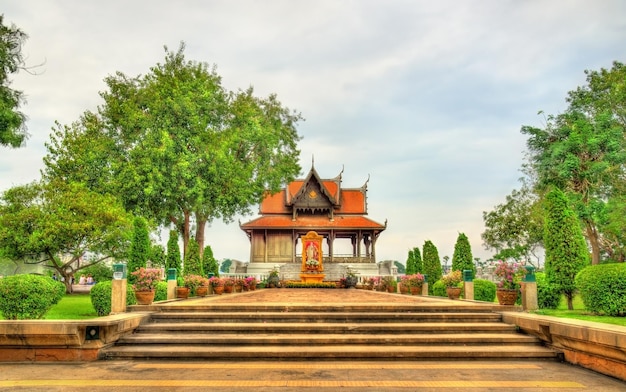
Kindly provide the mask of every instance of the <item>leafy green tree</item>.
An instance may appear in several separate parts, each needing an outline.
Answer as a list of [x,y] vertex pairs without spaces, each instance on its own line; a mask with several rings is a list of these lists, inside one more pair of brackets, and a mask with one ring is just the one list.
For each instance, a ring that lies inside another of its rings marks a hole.
[[[78,271],[100,262],[117,257],[123,257],[127,254],[132,228],[132,219],[114,197],[95,193],[76,183],[66,183],[43,184],[34,183],[27,185],[15,187],[5,191],[0,199],[0,253],[9,258],[31,264],[39,264],[54,271],[65,279],[67,292],[71,292],[70,278]],[[84,258],[86,254],[92,255],[88,259]]]
[[219,276],[219,268],[218,263],[214,256],[211,246],[205,246],[202,256],[202,262],[203,270],[207,276],[210,272],[215,276]]
[[182,276],[182,265],[180,249],[178,241],[179,241],[178,232],[175,230],[170,230],[169,237],[167,245],[166,269],[176,269],[176,273],[177,277]]
[[472,270],[472,278],[476,275],[476,268],[474,264],[471,250],[471,246],[469,242],[468,237],[463,233],[459,233],[455,246],[452,261],[452,271],[459,270],[457,271]]
[[414,247],[413,250],[414,261],[416,273],[422,273],[423,271],[423,262],[420,251],[419,247]]
[[128,279],[131,284],[133,284],[135,279],[131,273],[140,268],[147,266],[147,261],[149,257],[151,248],[148,226],[145,220],[141,217],[135,217],[133,223],[133,235],[131,240],[131,244],[128,257],[128,264],[127,268],[128,272]]
[[21,147],[27,136],[25,123],[26,119],[25,115],[18,110],[24,101],[23,93],[10,87],[11,83],[9,79],[10,75],[15,73],[24,68],[24,62],[22,54],[22,46],[28,36],[14,25],[8,26],[4,25],[4,15],[0,15],[0,145],[15,147]]
[[553,188],[546,196],[545,204],[546,216],[544,240],[546,256],[545,263],[545,270],[547,282],[555,285],[559,291],[566,296],[569,310],[573,310],[573,298],[576,290],[575,281],[576,274],[589,263],[589,255],[586,243],[582,234],[578,218],[570,208],[565,194],[557,188]]
[[522,126],[522,133],[529,135],[527,143],[530,161],[529,166],[537,176],[537,187],[539,192],[554,186],[564,191],[584,228],[584,234],[591,247],[592,264],[598,264],[601,259],[602,249],[604,242],[600,222],[607,200],[620,195],[620,189],[624,189],[624,169],[626,162],[626,123],[625,119],[626,95],[623,88],[626,84],[626,67],[619,63],[614,63],[612,70],[587,71],[587,85],[569,93],[569,106],[566,112],[556,116],[548,116],[545,128]]
[[228,273],[232,264],[232,260],[230,259],[226,259],[221,263],[220,268],[220,272],[227,273]]
[[406,264],[406,274],[411,275],[411,274],[415,274],[417,272],[415,262],[414,252],[412,249],[408,251],[408,254]]
[[153,268],[166,267],[166,252],[163,246],[159,244],[152,244],[150,252],[150,258]]
[[[296,125],[302,116],[284,107],[274,95],[264,98],[256,97],[252,88],[234,93],[225,90],[214,66],[186,60],[182,44],[177,52],[166,51],[165,62],[157,64],[145,76],[129,77],[119,72],[105,79],[107,91],[101,93],[105,103],[95,114],[87,112],[72,126],[57,126],[46,157],[45,176],[82,182],[101,192],[111,192],[121,197],[127,209],[158,224],[172,225],[182,234],[184,255],[190,238],[192,223],[196,226],[195,237],[203,250],[206,224],[214,219],[229,221],[237,214],[249,212],[251,205],[258,203],[267,191],[277,191],[300,172]],[[94,152],[83,147],[95,143]]]
[[398,261],[394,261],[394,265],[396,266],[398,274],[406,274],[406,269],[404,265]]
[[539,198],[528,185],[524,184],[520,190],[513,190],[511,194],[506,196],[505,202],[494,207],[493,211],[483,212],[483,218],[485,229],[481,236],[485,247],[497,251],[493,258],[502,260],[513,259],[517,261],[525,260],[530,262],[533,258],[538,263],[537,251],[542,244],[543,236],[543,212]]
[[441,279],[442,275],[441,262],[439,256],[438,251],[434,244],[430,240],[426,240],[423,246],[423,273],[427,275],[429,286],[429,294],[431,294],[431,288],[435,282]]
[[198,275],[203,276],[202,264],[200,256],[199,248],[198,244],[193,237],[189,239],[187,255],[185,255],[184,262],[184,275]]

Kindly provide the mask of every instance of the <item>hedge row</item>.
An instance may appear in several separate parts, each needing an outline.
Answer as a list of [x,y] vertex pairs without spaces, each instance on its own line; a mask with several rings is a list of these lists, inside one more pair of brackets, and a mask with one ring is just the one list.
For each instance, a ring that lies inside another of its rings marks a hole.
[[0,279],[0,311],[5,319],[11,320],[34,319],[41,319],[54,304],[58,303],[65,293],[65,287],[63,283],[56,281],[49,277],[38,275],[28,275],[27,274],[10,276]]

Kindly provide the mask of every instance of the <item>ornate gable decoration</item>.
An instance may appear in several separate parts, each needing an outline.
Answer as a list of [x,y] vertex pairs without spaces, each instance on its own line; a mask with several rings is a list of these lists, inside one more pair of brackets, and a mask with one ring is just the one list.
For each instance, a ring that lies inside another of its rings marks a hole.
[[327,214],[332,221],[335,208],[339,205],[338,201],[326,187],[313,167],[312,168],[299,190],[291,199],[290,206],[291,204],[294,220],[299,213],[310,214]]

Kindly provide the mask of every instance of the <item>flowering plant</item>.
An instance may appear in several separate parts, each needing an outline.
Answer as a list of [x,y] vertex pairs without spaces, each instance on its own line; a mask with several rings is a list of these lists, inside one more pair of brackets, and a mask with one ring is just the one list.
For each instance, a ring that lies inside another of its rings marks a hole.
[[319,266],[319,261],[315,259],[310,259],[306,261],[307,268],[308,267],[313,268]]
[[149,269],[142,267],[130,274],[135,277],[135,283],[132,288],[136,291],[151,291],[155,289],[157,284],[161,279],[162,273],[160,269]]
[[424,275],[420,273],[415,273],[417,274],[405,275],[402,279],[402,283],[406,284],[409,287],[420,287],[423,285],[425,278],[424,280]]
[[519,289],[520,283],[526,272],[525,268],[519,263],[510,263],[503,261],[499,261],[496,267],[495,272],[496,277],[497,276],[501,278],[497,285],[501,289]]
[[235,279],[231,278],[223,278],[224,284],[224,286],[234,286],[235,282]]
[[184,282],[184,286],[187,287],[194,292],[198,287],[207,285],[206,281],[207,279],[199,275],[195,275],[192,274],[184,276],[183,280]]
[[208,279],[209,283],[212,287],[217,287],[224,286],[224,282],[222,278],[216,277],[215,276]]
[[462,275],[460,270],[455,270],[451,271],[442,277],[442,281],[446,287],[457,287],[458,285],[462,280]]
[[251,276],[249,276],[244,279],[244,285],[247,287],[251,287],[255,286],[257,282],[255,277]]

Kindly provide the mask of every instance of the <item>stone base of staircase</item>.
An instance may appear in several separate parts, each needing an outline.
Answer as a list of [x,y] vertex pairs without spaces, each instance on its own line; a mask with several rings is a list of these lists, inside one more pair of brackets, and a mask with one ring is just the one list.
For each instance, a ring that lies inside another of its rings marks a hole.
[[[346,291],[315,289],[296,289],[300,298],[309,298],[308,303],[281,303],[253,302],[254,293],[230,294],[228,298],[198,300],[166,306],[152,307],[152,315],[132,333],[121,337],[114,346],[101,350],[100,357],[104,359],[155,359],[276,360],[449,360],[560,359],[560,352],[544,347],[538,338],[520,333],[514,325],[503,322],[500,313],[495,312],[493,305],[425,298],[404,303],[396,300],[401,295],[363,291],[357,294],[371,299],[370,303],[337,303]],[[277,289],[276,295],[287,295],[291,289]],[[329,295],[334,302],[328,302]],[[389,304],[384,301],[393,298]]]

